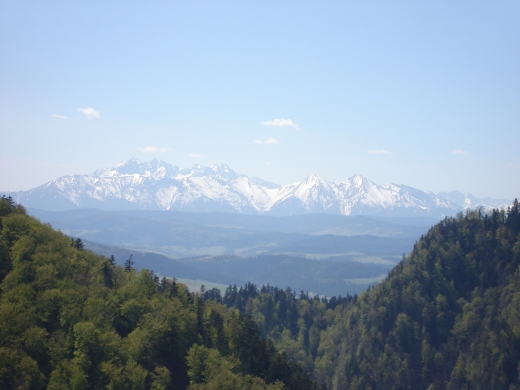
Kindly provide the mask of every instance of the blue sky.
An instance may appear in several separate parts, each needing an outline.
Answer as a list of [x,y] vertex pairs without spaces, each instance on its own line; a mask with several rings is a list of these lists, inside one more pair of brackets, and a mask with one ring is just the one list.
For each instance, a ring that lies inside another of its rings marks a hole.
[[33,1],[0,1],[0,191],[26,190],[65,174],[91,172],[133,156],[143,160],[162,159],[180,167],[226,163],[238,172],[282,184],[299,181],[314,171],[330,181],[340,181],[358,173],[380,184],[398,183],[436,192],[456,189],[479,196],[512,198],[520,195],[520,2],[419,2],[217,1],[213,2]]

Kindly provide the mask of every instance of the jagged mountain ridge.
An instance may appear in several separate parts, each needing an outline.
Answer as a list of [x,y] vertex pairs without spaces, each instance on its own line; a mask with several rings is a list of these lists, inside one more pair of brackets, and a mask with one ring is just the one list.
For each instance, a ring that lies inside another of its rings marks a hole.
[[495,208],[500,209],[505,209],[511,205],[512,201],[507,199],[494,199],[490,197],[482,198],[478,198],[468,193],[465,194],[459,191],[452,191],[448,192],[440,192],[436,194],[440,197],[448,200],[466,209],[474,209],[478,207],[481,207],[487,210],[491,210]]
[[183,169],[155,159],[149,162],[142,162],[133,157],[107,169],[98,169],[93,174],[64,176],[30,190],[10,193],[16,201],[27,206],[50,210],[61,210],[90,207],[108,210],[135,209],[201,211],[219,211],[266,215],[292,215],[312,213],[327,213],[347,215],[420,216],[441,217],[454,214],[463,209],[460,205],[437,195],[406,186],[393,184],[382,187],[357,174],[342,183],[329,182],[314,173],[301,182],[281,186],[237,173],[225,164],[208,167],[197,165]]

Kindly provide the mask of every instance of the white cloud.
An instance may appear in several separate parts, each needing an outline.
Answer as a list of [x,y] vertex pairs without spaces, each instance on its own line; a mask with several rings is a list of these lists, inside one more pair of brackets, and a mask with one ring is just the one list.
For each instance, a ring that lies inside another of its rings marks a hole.
[[299,130],[299,125],[295,123],[290,119],[275,119],[271,121],[265,121],[261,123],[265,126],[288,127],[292,127],[296,129],[297,130]]
[[387,150],[381,149],[379,150],[368,150],[367,153],[376,154],[390,154],[391,152]]
[[452,152],[454,154],[460,155],[464,155],[468,154],[468,152],[460,149],[457,149]]
[[83,114],[89,119],[100,119],[100,113],[94,109],[92,108],[78,108],[77,111]]
[[268,161],[267,162],[266,160],[265,165],[269,166],[273,165],[272,162]]
[[255,140],[254,143],[259,144],[279,144],[279,141],[277,139],[273,138],[268,138],[268,139],[264,141],[260,140]]
[[169,148],[163,148],[151,146],[146,146],[143,148],[139,148],[137,149],[145,153],[163,153],[173,150]]
[[195,158],[203,158],[203,156],[199,154],[191,152],[187,154],[190,156],[188,157]]
[[58,119],[67,119],[67,117],[62,115],[54,114],[52,114],[52,117]]

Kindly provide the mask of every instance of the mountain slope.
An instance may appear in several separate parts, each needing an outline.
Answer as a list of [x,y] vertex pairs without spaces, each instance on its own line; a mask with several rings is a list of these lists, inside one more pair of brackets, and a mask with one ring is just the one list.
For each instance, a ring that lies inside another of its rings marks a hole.
[[289,289],[281,290],[267,286],[246,285],[242,290],[228,289],[223,297],[214,297],[230,306],[237,307],[256,321],[263,333],[274,340],[276,346],[314,375],[316,380],[333,390],[356,389],[520,389],[520,208],[516,200],[507,212],[495,210],[487,215],[477,211],[444,220],[430,229],[415,245],[411,254],[393,269],[383,282],[357,296],[342,298],[319,299],[300,291],[299,298]]
[[248,318],[213,302],[204,303],[198,295],[189,293],[186,286],[157,276],[147,270],[136,271],[130,262],[123,267],[114,265],[110,259],[83,250],[79,243],[26,215],[24,208],[13,204],[10,199],[0,197],[0,389],[143,389],[183,390],[188,389],[315,390],[319,388],[301,368],[289,362],[284,354],[278,353],[269,341],[262,339],[258,327]]
[[506,215],[495,210],[491,215],[481,216],[477,211],[458,219],[446,219],[431,229],[415,246],[411,255],[391,272],[386,280],[371,290],[360,295],[356,303],[338,314],[327,330],[322,334],[314,369],[316,377],[333,389],[375,388],[460,389],[517,389],[519,385],[520,337],[520,212],[517,201]]
[[51,210],[64,210],[76,208],[98,208],[108,210],[127,209],[203,211],[217,211],[278,216],[317,213],[328,213],[344,215],[421,216],[439,218],[457,213],[462,207],[439,196],[406,186],[393,184],[385,186],[378,185],[358,174],[341,183],[328,182],[315,173],[300,182],[281,186],[239,174],[224,164],[207,167],[196,165],[182,170],[163,161],[142,162],[133,158],[107,169],[100,169],[89,175],[74,175],[64,176],[31,190],[9,194],[18,202],[30,207]]
[[437,194],[440,198],[446,199],[461,207],[465,209],[475,209],[481,207],[487,210],[491,210],[495,208],[501,209],[505,209],[511,205],[511,201],[507,199],[494,199],[489,197],[485,198],[478,198],[469,193],[465,194],[459,191],[452,191],[448,193],[446,192],[441,192]]

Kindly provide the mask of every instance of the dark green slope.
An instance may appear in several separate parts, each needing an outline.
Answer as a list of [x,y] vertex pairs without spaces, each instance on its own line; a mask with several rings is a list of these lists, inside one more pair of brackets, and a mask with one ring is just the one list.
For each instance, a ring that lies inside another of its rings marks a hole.
[[[313,373],[314,378],[331,389],[520,389],[520,212],[517,201],[507,212],[496,211],[486,216],[477,211],[444,220],[432,228],[416,243],[410,255],[394,268],[383,282],[357,296],[329,300],[285,290],[247,285],[243,289],[229,288],[223,297],[213,297],[250,315],[258,324],[263,334],[272,339],[278,349],[285,351],[290,358]],[[207,299],[212,297],[213,292],[206,292]]]
[[321,337],[319,351],[315,361],[315,377],[334,389],[519,389],[520,337],[520,214],[517,201],[507,213],[495,211],[490,215],[483,216],[477,211],[455,218],[446,219],[432,228],[415,246],[411,254],[391,272],[386,280],[369,291],[360,295],[356,303],[337,312],[334,320]]
[[190,294],[185,286],[165,279],[161,281],[148,270],[135,271],[129,262],[126,267],[114,266],[108,258],[83,250],[79,243],[26,215],[24,208],[13,204],[10,199],[0,198],[0,389],[215,389],[316,389],[317,385],[297,366],[289,362],[284,354],[277,353],[272,344],[261,338],[259,329],[253,322],[236,311],[214,302],[205,302],[196,295]]

